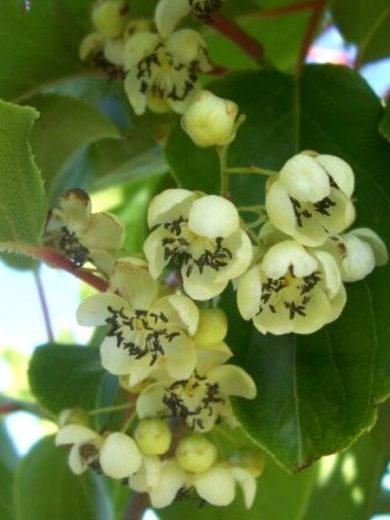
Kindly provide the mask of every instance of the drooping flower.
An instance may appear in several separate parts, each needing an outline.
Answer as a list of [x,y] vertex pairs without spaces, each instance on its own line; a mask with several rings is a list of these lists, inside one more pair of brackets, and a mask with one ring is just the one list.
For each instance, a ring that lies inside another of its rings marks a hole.
[[327,323],[335,320],[340,314],[346,302],[346,295],[337,263],[329,253],[314,249],[310,250],[291,240],[287,240],[274,245],[266,252],[261,261],[257,263],[238,280],[237,300],[239,311],[245,320],[252,319],[255,326],[261,333],[283,334],[293,332],[304,334],[313,333]]
[[109,213],[91,213],[91,201],[87,193],[80,189],[73,189],[64,193],[60,199],[60,209],[54,209],[50,212],[45,231],[44,239],[52,243],[62,251],[64,255],[72,261],[76,266],[80,267],[89,260],[106,273],[111,272],[115,260],[113,253],[121,249],[124,239],[124,226],[115,216]]
[[137,400],[136,409],[140,418],[155,417],[161,416],[166,417],[181,417],[191,429],[200,432],[206,432],[212,429],[218,419],[222,417],[230,421],[232,414],[228,398],[230,396],[237,396],[253,400],[256,394],[256,386],[251,377],[241,368],[233,365],[223,364],[232,354],[226,345],[223,356],[221,356],[222,345],[219,351],[198,351],[198,358],[195,370],[191,376],[185,379],[177,380],[170,378],[162,378],[149,386],[141,393]]
[[279,229],[292,237],[301,244],[308,246],[317,246],[322,245],[330,234],[336,234],[345,230],[353,221],[355,217],[355,211],[351,198],[354,187],[354,175],[352,170],[346,162],[336,156],[301,153],[288,160],[279,173],[269,181],[269,185],[266,195],[266,209],[271,222]]
[[203,195],[183,189],[168,189],[155,197],[150,204],[148,212],[148,223],[152,231],[144,245],[144,252],[149,262],[149,267],[153,278],[158,278],[166,266],[170,263],[181,269],[184,289],[192,299],[205,300],[220,294],[231,280],[241,275],[249,266],[252,256],[252,247],[249,237],[241,228],[237,209],[230,201],[215,195]]
[[71,424],[60,429],[56,436],[56,446],[67,445],[71,446],[68,460],[70,468],[75,474],[82,474],[88,467],[101,471],[106,475],[112,478],[121,479],[129,477],[140,469],[142,462],[142,455],[133,439],[127,435],[121,432],[117,432],[111,433],[101,436],[91,429],[81,425]]
[[203,90],[196,94],[188,107],[184,113],[182,120],[182,124],[183,128],[197,146],[203,147],[218,146],[224,146],[232,142],[236,134],[236,121],[239,109],[238,105],[232,101],[221,98],[206,90]]
[[350,282],[361,280],[373,271],[376,266],[385,265],[388,261],[388,254],[386,246],[379,236],[372,230],[368,228],[358,228],[338,236],[330,236],[322,248],[333,255],[339,267],[343,281]]
[[133,258],[118,260],[110,280],[110,292],[95,295],[82,302],[77,313],[79,323],[86,326],[109,325],[109,331],[101,346],[101,360],[105,369],[115,375],[128,375],[128,382],[130,386],[136,385],[152,375],[153,371],[164,370],[175,379],[186,379],[194,369],[196,358],[195,349],[191,337],[196,331],[199,313],[195,304],[187,296],[173,295],[158,298],[158,284],[150,276],[146,262]]

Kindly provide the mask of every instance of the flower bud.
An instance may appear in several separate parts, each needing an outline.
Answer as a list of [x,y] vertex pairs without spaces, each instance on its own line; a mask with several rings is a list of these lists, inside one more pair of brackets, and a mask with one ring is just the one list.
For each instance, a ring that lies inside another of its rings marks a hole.
[[194,98],[192,102],[184,114],[182,120],[182,125],[184,129],[197,146],[203,147],[216,146],[223,146],[228,144],[234,139],[236,132],[236,120],[239,108],[237,104],[229,100],[221,98],[206,90],[201,90]]
[[194,337],[194,342],[197,347],[207,349],[207,348],[222,342],[226,336],[228,325],[226,316],[223,310],[218,308],[210,308],[208,309],[200,309],[200,317],[198,327]]
[[167,423],[165,421],[158,419],[148,419],[140,422],[137,427],[134,433],[134,437],[141,451],[146,455],[161,455],[167,452],[170,446],[172,438],[172,434]]
[[132,438],[121,432],[109,433],[105,439],[102,447],[100,451],[99,460],[102,470],[105,475],[115,479],[123,479],[138,471],[142,463],[142,456],[136,444]]
[[240,466],[250,472],[252,476],[256,478],[262,474],[264,470],[265,463],[265,459],[263,453],[259,449],[243,448],[234,453],[230,458],[229,462],[236,466]]
[[201,473],[207,471],[215,462],[217,458],[217,451],[215,445],[206,438],[205,436],[197,434],[186,437],[179,442],[175,455],[178,463],[181,467],[187,471],[195,473]]
[[110,38],[118,37],[124,29],[126,24],[128,11],[128,3],[124,0],[104,0],[96,3],[94,6],[92,13],[92,21],[97,30],[103,35]]
[[60,428],[69,425],[74,424],[88,427],[90,423],[89,418],[87,414],[84,410],[77,408],[72,409],[65,409],[61,411],[58,417],[58,423]]

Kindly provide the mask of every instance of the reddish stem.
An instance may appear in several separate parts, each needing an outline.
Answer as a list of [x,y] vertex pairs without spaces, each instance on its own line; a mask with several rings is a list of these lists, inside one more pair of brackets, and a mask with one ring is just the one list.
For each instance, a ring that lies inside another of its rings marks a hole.
[[318,25],[321,19],[326,6],[326,0],[321,0],[314,3],[313,10],[309,20],[307,28],[301,48],[300,53],[297,64],[297,73],[301,70],[304,64],[307,53],[310,47],[315,36]]
[[20,409],[18,406],[12,404],[8,405],[0,405],[0,415],[7,414],[12,412],[17,411]]
[[265,53],[264,49],[261,43],[249,35],[234,22],[226,18],[220,14],[215,14],[210,24],[214,29],[222,34],[235,43],[246,52],[246,54],[255,60],[256,62],[261,63],[264,61]]

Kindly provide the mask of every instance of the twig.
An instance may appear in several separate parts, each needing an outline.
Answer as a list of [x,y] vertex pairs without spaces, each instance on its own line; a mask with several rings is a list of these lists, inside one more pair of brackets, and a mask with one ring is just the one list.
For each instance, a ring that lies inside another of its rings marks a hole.
[[150,502],[148,494],[144,493],[134,493],[132,497],[129,505],[125,512],[123,520],[141,520],[143,516],[146,509],[150,506]]
[[210,26],[238,45],[249,56],[257,62],[264,65],[265,59],[265,50],[261,43],[257,40],[249,35],[234,22],[226,18],[220,14],[215,14],[212,21],[210,22]]
[[41,307],[48,339],[49,344],[54,342],[54,337],[53,330],[51,322],[49,310],[39,269],[41,268],[38,265],[33,272],[39,299]]
[[326,6],[326,0],[320,0],[315,2],[313,6],[313,11],[308,22],[307,28],[301,48],[297,64],[296,72],[299,73],[304,65],[306,56],[314,38],[317,28],[322,16]]

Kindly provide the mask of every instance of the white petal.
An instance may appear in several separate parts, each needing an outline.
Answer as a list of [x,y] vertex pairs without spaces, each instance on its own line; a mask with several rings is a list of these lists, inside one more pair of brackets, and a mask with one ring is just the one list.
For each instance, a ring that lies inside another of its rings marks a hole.
[[136,407],[137,413],[140,419],[152,417],[156,417],[168,410],[163,402],[163,398],[165,394],[165,389],[163,384],[159,383],[154,383],[147,387],[139,396],[136,402]]
[[100,451],[99,460],[104,474],[115,479],[122,479],[127,477],[136,472],[140,468],[142,461],[142,456],[134,440],[126,434],[119,432],[115,432],[107,436]]
[[237,304],[240,313],[245,320],[251,319],[259,311],[261,294],[262,291],[261,286],[261,269],[259,264],[257,264],[249,270],[249,271],[239,278],[237,290]]
[[358,237],[368,243],[371,247],[373,251],[375,257],[376,265],[381,266],[387,264],[388,260],[388,253],[387,248],[385,244],[378,234],[372,230],[368,228],[358,228],[351,231],[350,234]]
[[199,496],[211,504],[218,506],[225,506],[230,504],[235,498],[235,481],[233,476],[229,470],[219,466],[215,466],[206,472],[197,476],[194,483]]
[[124,83],[124,88],[130,103],[133,108],[136,115],[141,115],[145,112],[147,100],[146,96],[145,87],[146,84],[146,92],[148,88],[148,82],[146,79],[142,79],[138,77],[138,73],[137,68],[132,68],[127,74]]
[[82,234],[80,238],[84,246],[88,248],[112,249],[113,250],[119,249],[122,247],[125,235],[124,226],[120,220],[115,216],[109,213],[95,213],[89,218],[86,226],[83,230]]
[[186,485],[186,474],[178,465],[174,460],[168,460],[163,463],[161,477],[158,484],[150,493],[151,505],[156,508],[162,508],[171,504],[174,500],[180,488]]
[[170,214],[171,210],[175,208],[178,210],[176,218],[181,215],[186,217],[187,215],[182,215],[181,206],[185,201],[189,201],[196,196],[192,191],[181,189],[173,189],[175,188],[165,190],[153,198],[148,209],[148,222],[149,228],[153,228],[155,225],[172,220],[173,218],[169,216],[169,220],[166,220],[166,213]]
[[290,195],[298,200],[314,202],[321,200],[329,194],[330,190],[330,184],[329,179],[326,173],[317,163],[315,159],[305,154],[298,154],[288,160],[281,170],[279,179]]
[[189,0],[160,0],[156,6],[155,15],[155,21],[158,32],[164,37],[168,36],[178,24],[191,10]]
[[155,280],[159,277],[166,266],[169,262],[169,258],[165,258],[165,249],[163,245],[163,239],[167,237],[167,231],[162,225],[153,231],[152,231],[145,241],[143,247],[143,251],[149,263],[149,270],[151,275]]
[[[229,265],[217,272],[215,281],[218,282],[228,279],[234,279],[240,276],[248,269],[253,257],[253,246],[247,234],[243,230],[239,230],[237,233],[224,240],[223,245],[231,251],[233,258]],[[233,241],[240,245],[233,246]]]
[[112,275],[117,258],[105,250],[92,248],[93,249],[89,249],[89,256],[92,262],[98,269],[104,273],[107,278],[108,278]]
[[335,182],[339,188],[347,197],[351,197],[354,190],[355,179],[354,178],[354,174],[349,164],[340,158],[330,155],[318,155],[315,159],[325,170],[332,178]]
[[72,189],[63,194],[60,199],[60,205],[64,213],[64,220],[66,225],[74,231],[79,232],[84,228],[91,214],[91,202],[87,193],[80,189]]
[[253,380],[246,371],[239,367],[234,365],[222,365],[212,369],[208,374],[209,379],[218,383],[221,392],[227,395],[232,395],[252,399],[256,396],[257,391],[256,386]]
[[79,475],[83,473],[87,468],[88,467],[86,462],[81,457],[79,449],[80,449],[80,445],[73,445],[69,453],[68,459],[68,463],[71,470],[74,474]]
[[198,32],[190,29],[182,29],[177,31],[176,31],[169,35],[166,41],[166,51],[172,54],[175,64],[189,64],[198,58],[199,49],[207,46]]
[[65,445],[77,444],[81,444],[89,442],[100,437],[95,431],[81,425],[72,424],[64,427],[59,430],[56,436],[55,441],[56,446]]
[[206,267],[201,275],[199,271],[195,266],[188,277],[186,274],[187,267],[183,266],[181,272],[183,279],[183,287],[186,293],[193,299],[202,301],[210,299],[221,294],[227,285],[229,280],[226,280],[219,282],[214,281],[216,276],[216,271]]
[[109,372],[115,375],[121,375],[130,374],[134,362],[132,357],[129,355],[128,351],[121,347],[118,347],[116,338],[110,337],[106,337],[100,348],[100,353],[102,366]]
[[129,385],[132,387],[142,382],[149,377],[154,368],[151,364],[151,358],[149,354],[138,359],[134,359],[132,363],[131,368],[129,379]]
[[239,227],[239,216],[236,207],[228,200],[222,197],[214,195],[209,195],[200,198],[192,204],[189,215],[189,227],[194,233],[208,238],[227,237],[231,235],[237,231]]
[[158,283],[151,277],[146,263],[137,259],[129,258],[122,258],[116,262],[113,275],[110,280],[110,290],[117,291],[130,303],[133,308],[145,310],[148,309],[157,297],[158,291]]
[[124,299],[109,292],[94,295],[88,298],[81,303],[77,311],[77,320],[80,325],[87,326],[94,326],[106,324],[106,319],[111,316],[111,314],[108,309],[110,307],[117,310],[128,309],[128,305]]
[[288,240],[277,244],[271,247],[264,256],[261,265],[266,276],[273,279],[277,279],[283,276],[292,268],[294,276],[299,277],[307,276],[313,273],[317,269],[318,264],[315,258],[304,249],[301,245],[294,241]]
[[205,349],[197,348],[197,359],[196,368],[198,373],[202,374],[206,373],[214,367],[219,366],[224,363],[233,356],[233,352],[230,349],[224,342],[210,346]]
[[157,486],[161,478],[162,472],[162,464],[159,456],[144,456],[145,477],[147,486],[149,490]]
[[245,469],[232,467],[231,471],[235,479],[241,487],[244,497],[245,506],[248,510],[252,506],[256,495],[256,487],[257,489],[256,479],[247,471]]
[[191,339],[181,333],[181,336],[173,338],[173,340],[164,344],[165,355],[164,359],[166,366],[166,370],[171,377],[176,380],[181,380],[189,378],[195,367],[196,361],[196,351]]
[[333,298],[338,292],[342,283],[340,270],[335,260],[329,253],[322,251],[315,251],[314,249],[313,253],[319,261],[323,272],[325,277],[324,282],[329,294],[329,298]]
[[266,193],[266,210],[270,220],[276,228],[289,235],[293,234],[295,229],[296,218],[288,192],[281,182],[275,180]]
[[130,70],[136,67],[139,62],[146,56],[152,53],[160,41],[159,35],[154,33],[141,31],[136,33],[127,40],[124,51],[124,60],[125,70]]
[[199,321],[199,309],[191,299],[183,295],[172,295],[159,299],[150,311],[162,311],[168,319],[171,325],[176,324],[188,331],[189,335],[193,336],[197,329]]

